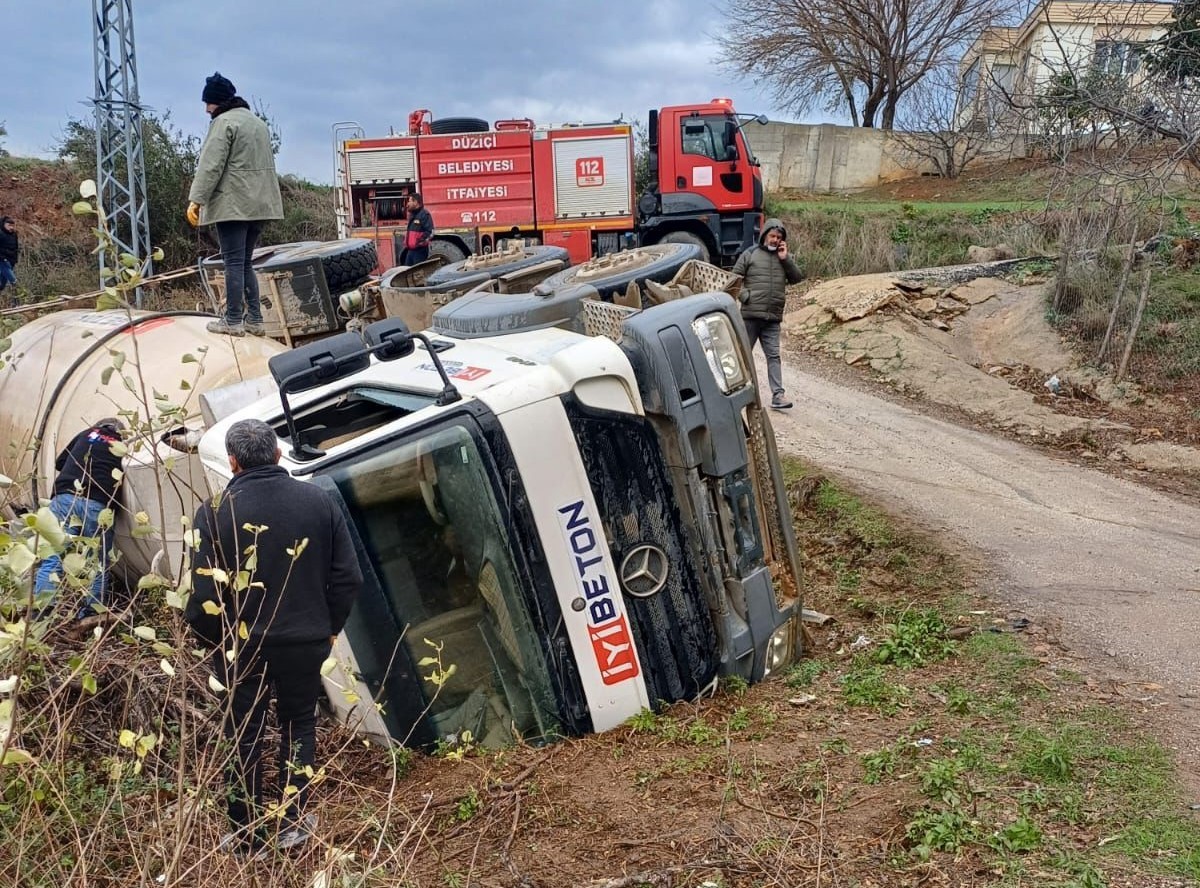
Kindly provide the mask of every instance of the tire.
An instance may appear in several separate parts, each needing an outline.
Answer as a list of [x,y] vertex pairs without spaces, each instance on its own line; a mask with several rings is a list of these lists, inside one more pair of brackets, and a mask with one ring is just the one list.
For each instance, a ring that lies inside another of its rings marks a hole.
[[602,297],[610,300],[616,294],[624,293],[629,284],[633,282],[640,284],[647,280],[663,283],[669,281],[688,260],[701,258],[701,248],[693,243],[662,243],[606,255],[552,275],[534,288],[534,294],[546,294],[569,286],[588,285],[597,289]]
[[434,256],[440,256],[444,258],[447,264],[452,264],[464,260],[467,255],[465,251],[452,241],[440,240],[433,240],[429,246],[429,253],[431,258]]
[[449,117],[435,120],[431,122],[430,127],[431,133],[437,135],[464,133],[488,132],[490,128],[488,121],[479,118],[463,117]]
[[708,245],[702,237],[690,231],[675,231],[667,234],[660,238],[659,243],[693,244],[701,249],[701,254],[698,258],[705,262],[712,262],[711,255]]
[[569,253],[565,248],[554,246],[528,246],[523,249],[521,258],[492,265],[481,264],[485,256],[477,255],[447,265],[432,272],[427,279],[427,284],[434,285],[450,282],[462,278],[485,274],[492,278],[496,278],[512,272],[531,267],[547,261],[558,260],[569,263]]
[[359,238],[352,238],[337,241],[319,242],[276,253],[271,259],[256,267],[265,270],[275,267],[292,265],[300,261],[316,258],[320,260],[330,294],[335,297],[362,284],[369,279],[378,261],[375,241]]
[[[359,285],[369,279],[377,263],[377,255],[374,242],[366,239],[349,239],[329,242],[309,241],[257,247],[250,263],[255,270],[264,271],[291,266],[300,261],[319,258],[331,296],[336,296]],[[218,255],[201,260],[204,268],[223,268],[222,258]]]
[[[273,245],[259,245],[254,251],[251,258],[251,267],[260,268],[269,261],[285,254],[299,249],[311,247],[323,243],[319,241],[304,241]],[[200,260],[203,268],[223,269],[223,262],[220,252]]]

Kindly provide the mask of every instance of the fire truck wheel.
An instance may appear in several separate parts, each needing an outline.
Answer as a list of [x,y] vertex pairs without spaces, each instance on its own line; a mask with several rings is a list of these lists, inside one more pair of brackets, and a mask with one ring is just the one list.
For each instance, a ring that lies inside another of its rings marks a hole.
[[[489,254],[475,255],[439,268],[430,274],[427,279],[427,284],[432,285],[447,283],[463,278],[486,274],[493,278],[540,264],[544,262],[557,260],[569,265],[569,253],[565,248],[554,246],[526,246],[522,251],[521,258],[515,258],[510,261],[490,261]],[[497,254],[495,259],[499,260],[501,254]]]
[[429,250],[431,257],[440,256],[444,259],[446,264],[450,264],[460,262],[467,257],[464,250],[451,241],[439,240],[435,240],[430,243]]
[[487,132],[491,129],[488,121],[479,118],[461,117],[450,117],[433,120],[430,125],[431,134],[438,135],[465,133]]
[[263,271],[275,266],[289,266],[305,260],[320,259],[329,291],[334,296],[355,288],[369,279],[378,259],[374,241],[363,238],[352,238],[327,242],[312,242],[276,247],[274,255],[260,266]]
[[586,284],[597,289],[602,297],[610,301],[615,294],[624,293],[630,283],[647,281],[668,282],[688,260],[701,258],[701,248],[692,243],[661,243],[630,250],[607,254],[559,272],[547,278],[533,289],[535,294],[545,294],[569,286]]
[[664,235],[658,242],[663,243],[693,244],[701,249],[700,259],[705,262],[712,262],[708,246],[702,237],[689,231],[675,231]]

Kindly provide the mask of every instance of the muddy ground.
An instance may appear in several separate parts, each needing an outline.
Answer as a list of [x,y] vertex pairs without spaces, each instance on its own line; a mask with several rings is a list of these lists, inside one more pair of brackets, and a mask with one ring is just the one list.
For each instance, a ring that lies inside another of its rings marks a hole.
[[820,374],[885,397],[898,397],[926,412],[997,433],[1106,471],[1188,496],[1200,494],[1200,418],[1195,414],[1194,393],[1185,386],[1166,394],[1149,394],[1132,382],[1113,383],[1110,372],[1087,366],[1045,321],[1046,280],[1035,278],[1019,282],[1003,277],[980,277],[958,284],[912,273],[858,276],[820,283],[793,291],[784,324],[789,350],[799,366],[813,366]]

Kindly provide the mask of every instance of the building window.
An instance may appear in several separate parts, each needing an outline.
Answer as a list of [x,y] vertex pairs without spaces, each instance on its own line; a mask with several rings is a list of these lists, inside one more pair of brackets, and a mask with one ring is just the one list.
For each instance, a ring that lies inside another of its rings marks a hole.
[[1142,44],[1129,41],[1097,41],[1094,48],[1093,68],[1103,73],[1123,78],[1129,78],[1139,69]]
[[1011,95],[1013,91],[1016,71],[1016,66],[1011,64],[995,64],[992,69],[992,80],[996,88],[1004,95]]
[[980,59],[976,58],[969,67],[961,79],[960,88],[960,107],[966,111],[972,111],[978,91],[980,76]]

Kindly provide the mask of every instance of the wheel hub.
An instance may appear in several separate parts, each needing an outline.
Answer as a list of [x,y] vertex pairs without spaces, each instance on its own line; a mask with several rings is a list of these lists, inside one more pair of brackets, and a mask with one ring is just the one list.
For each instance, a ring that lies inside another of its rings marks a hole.
[[651,264],[659,259],[664,251],[651,247],[639,248],[611,253],[592,259],[577,267],[575,281],[584,282],[592,279],[607,277],[614,274],[638,269]]

